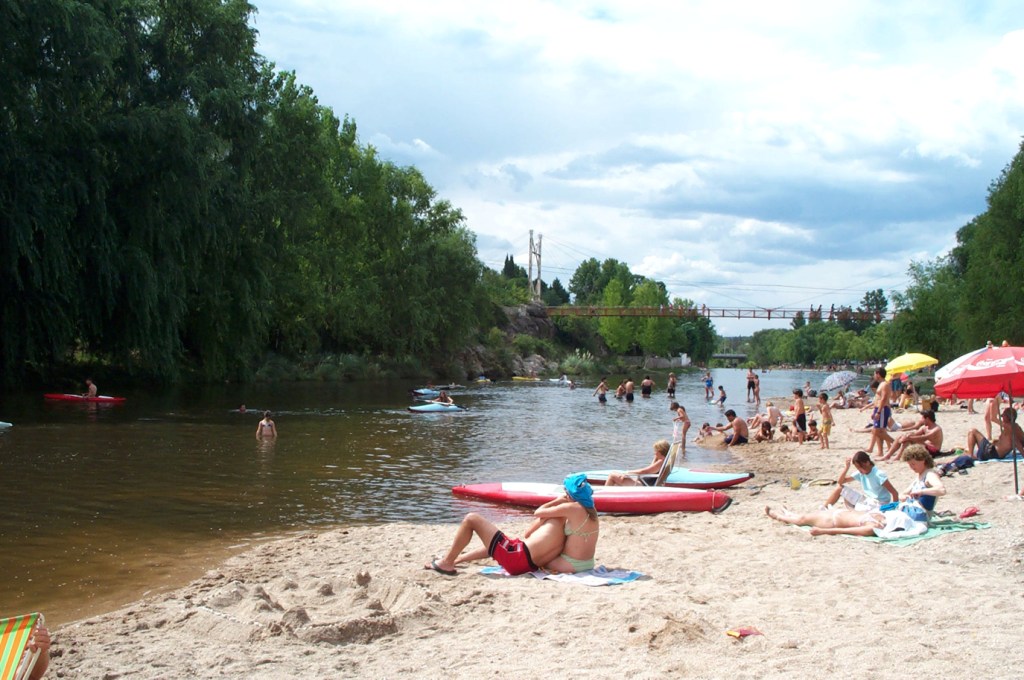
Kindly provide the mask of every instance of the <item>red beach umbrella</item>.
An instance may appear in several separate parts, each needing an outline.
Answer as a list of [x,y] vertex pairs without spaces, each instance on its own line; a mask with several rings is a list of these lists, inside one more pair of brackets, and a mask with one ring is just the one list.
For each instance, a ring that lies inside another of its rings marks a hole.
[[[987,346],[955,360],[935,373],[939,378],[934,387],[936,395],[946,398],[955,395],[959,398],[972,399],[997,397],[1001,392],[1006,392],[1011,397],[1024,395],[1024,347],[1006,346]],[[1014,467],[1015,493],[1020,492],[1017,467],[1017,456],[1014,452]],[[1011,448],[1012,453],[1018,448],[1018,442],[1014,441]]]
[[1024,347],[996,347],[992,346],[966,355],[937,370],[938,379],[934,386],[936,395],[945,398],[955,395],[959,398],[972,399],[995,397],[1002,391],[1014,396],[1024,396]]

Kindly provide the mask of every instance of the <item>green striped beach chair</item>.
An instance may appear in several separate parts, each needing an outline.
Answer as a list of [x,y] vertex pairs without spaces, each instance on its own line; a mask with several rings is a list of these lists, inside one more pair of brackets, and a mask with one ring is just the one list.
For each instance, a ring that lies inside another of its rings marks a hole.
[[0,620],[0,680],[23,680],[29,677],[39,655],[39,651],[27,652],[26,647],[37,625],[43,625],[44,617],[39,612]]

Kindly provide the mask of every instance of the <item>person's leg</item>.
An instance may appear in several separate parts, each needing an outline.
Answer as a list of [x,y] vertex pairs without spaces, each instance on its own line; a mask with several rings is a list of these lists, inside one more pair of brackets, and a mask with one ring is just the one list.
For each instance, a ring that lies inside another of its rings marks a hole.
[[826,500],[825,505],[828,506],[832,506],[836,504],[840,498],[843,490],[843,486],[838,484],[837,484]]
[[428,568],[437,568],[450,570],[454,568],[461,553],[471,541],[475,533],[480,538],[484,546],[484,554],[498,528],[490,521],[475,513],[469,513],[464,517],[457,530],[452,545],[449,550],[441,559],[437,560],[431,565],[424,565]]
[[833,528],[819,527],[812,527],[809,533],[813,536],[824,535],[844,535],[870,536],[874,535],[873,527],[867,526],[858,526],[856,527],[837,527]]
[[793,512],[786,509],[779,511],[772,510],[770,507],[766,506],[765,511],[769,517],[783,523],[801,526],[820,527],[834,527],[833,513],[830,511],[822,511],[802,514]]
[[621,473],[610,473],[605,483],[606,486],[617,486],[638,485],[641,483],[635,478],[626,476]]
[[973,427],[968,433],[967,437],[966,454],[972,457],[977,457],[975,450],[982,439],[980,431]]

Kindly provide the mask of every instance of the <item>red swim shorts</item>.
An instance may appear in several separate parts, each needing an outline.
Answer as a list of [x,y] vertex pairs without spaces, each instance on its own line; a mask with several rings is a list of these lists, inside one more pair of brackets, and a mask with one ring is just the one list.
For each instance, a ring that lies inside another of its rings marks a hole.
[[518,575],[527,573],[537,570],[537,566],[533,562],[527,546],[521,539],[507,537],[501,531],[497,531],[494,536],[488,548],[488,554],[511,575]]

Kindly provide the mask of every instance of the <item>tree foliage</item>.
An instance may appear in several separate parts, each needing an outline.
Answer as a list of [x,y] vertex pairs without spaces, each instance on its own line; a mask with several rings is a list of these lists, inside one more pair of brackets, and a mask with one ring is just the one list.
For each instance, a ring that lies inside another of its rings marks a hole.
[[0,371],[9,384],[81,352],[168,381],[186,366],[211,378],[244,377],[267,348],[289,355],[320,351],[430,356],[465,341],[479,319],[491,317],[473,239],[459,210],[439,198],[417,170],[383,162],[372,148],[359,145],[354,121],[340,121],[289,73],[276,73],[255,51],[255,35],[249,23],[253,7],[243,0],[182,0],[172,3],[143,0],[14,0],[0,5],[0,64],[6,77],[0,80]]

